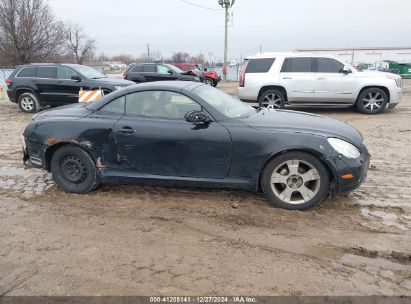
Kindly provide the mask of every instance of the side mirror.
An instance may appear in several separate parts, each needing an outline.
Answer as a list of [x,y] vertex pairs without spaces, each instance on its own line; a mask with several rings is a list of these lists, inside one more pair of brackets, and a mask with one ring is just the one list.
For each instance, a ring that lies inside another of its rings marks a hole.
[[82,78],[78,75],[73,75],[72,74],[71,79],[77,81],[78,82],[82,81]]
[[350,73],[352,73],[351,69],[350,69],[346,66],[345,65],[341,71],[341,73],[346,74],[346,75]]
[[210,122],[210,119],[204,112],[200,111],[189,111],[185,116],[186,121],[187,121],[194,124],[202,124]]
[[167,73],[171,75],[173,75],[173,71],[172,70],[168,70]]

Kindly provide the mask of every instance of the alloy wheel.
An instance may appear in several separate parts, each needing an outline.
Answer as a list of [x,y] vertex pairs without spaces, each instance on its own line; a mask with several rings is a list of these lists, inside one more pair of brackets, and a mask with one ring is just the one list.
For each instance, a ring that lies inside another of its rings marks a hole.
[[273,173],[271,176],[271,187],[275,195],[284,202],[296,205],[305,203],[311,200],[319,191],[321,182],[320,175],[316,168],[308,162],[296,159],[294,159],[282,163],[274,169]]
[[362,100],[362,104],[363,108],[371,112],[375,112],[380,110],[383,105],[385,101],[384,98],[380,92],[370,91]]
[[281,96],[278,95],[274,93],[270,93],[266,95],[265,95],[262,102],[263,106],[267,107],[268,108],[281,108],[281,104],[282,100]]
[[204,83],[208,85],[213,86],[213,81],[210,79],[206,79],[208,78],[204,79]]
[[23,97],[20,103],[21,103],[21,108],[22,106],[23,110],[29,112],[33,110],[34,108],[34,102],[30,97],[24,96],[26,97]]

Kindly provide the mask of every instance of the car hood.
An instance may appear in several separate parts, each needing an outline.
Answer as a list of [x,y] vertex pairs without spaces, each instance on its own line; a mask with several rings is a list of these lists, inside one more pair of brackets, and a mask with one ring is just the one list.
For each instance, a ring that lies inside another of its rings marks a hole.
[[329,118],[318,115],[295,111],[283,110],[262,109],[260,112],[243,120],[245,124],[253,128],[274,131],[281,131],[312,134],[328,137],[336,137],[347,141],[358,147],[362,147],[363,138],[359,131],[353,127],[345,123]]
[[93,111],[86,108],[84,104],[79,103],[77,104],[72,104],[55,108],[37,113],[37,114],[33,115],[33,120],[38,121],[44,119],[65,119],[69,118],[74,119],[79,119],[90,115]]
[[120,78],[100,78],[96,79],[93,79],[93,81],[99,82],[99,83],[112,85],[125,86],[134,85],[135,83],[131,81],[122,79]]
[[402,76],[393,73],[380,71],[372,70],[367,70],[359,72],[360,74],[360,75],[372,77],[387,77],[395,79],[395,78],[400,79],[401,77]]

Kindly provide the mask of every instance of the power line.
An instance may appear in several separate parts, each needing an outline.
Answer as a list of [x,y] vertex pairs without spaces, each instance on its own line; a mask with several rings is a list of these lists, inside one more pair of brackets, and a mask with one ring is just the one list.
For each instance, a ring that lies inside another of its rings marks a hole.
[[199,8],[215,11],[220,11],[224,9],[211,8],[196,4],[197,3],[193,3],[187,0],[179,0],[185,3]]

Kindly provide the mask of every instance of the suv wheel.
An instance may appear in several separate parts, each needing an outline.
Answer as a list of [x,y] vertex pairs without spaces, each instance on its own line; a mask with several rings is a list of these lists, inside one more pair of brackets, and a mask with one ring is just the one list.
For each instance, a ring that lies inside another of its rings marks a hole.
[[363,113],[368,114],[377,114],[382,112],[385,108],[388,102],[388,97],[386,93],[382,90],[378,88],[370,88],[363,91],[359,96],[356,105],[358,110]]
[[20,95],[18,99],[19,108],[24,112],[27,113],[34,113],[40,110],[40,108],[38,100],[36,96],[32,93],[27,92]]
[[276,108],[280,108],[278,109],[284,108],[285,102],[285,98],[281,91],[273,89],[266,91],[262,93],[258,100],[259,106],[261,107]]
[[63,191],[71,193],[78,193],[83,194],[91,191],[99,186],[99,180],[96,167],[90,155],[85,151],[79,147],[70,145],[71,146],[64,146],[56,151],[53,155],[51,161],[51,171],[55,182]]
[[271,203],[276,207],[291,210],[304,210],[313,207],[322,201],[325,197],[329,189],[329,175],[327,169],[321,161],[312,155],[302,152],[289,152],[273,159],[268,163],[263,172],[261,179],[261,185],[264,193]]
[[214,82],[211,78],[205,77],[202,82],[205,84],[212,86],[214,86]]

